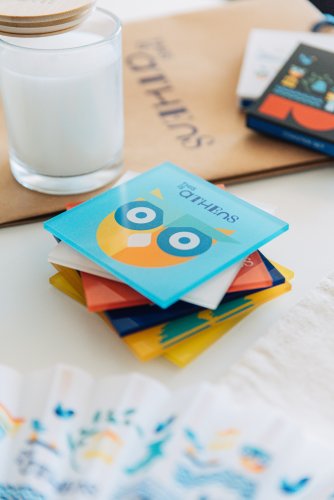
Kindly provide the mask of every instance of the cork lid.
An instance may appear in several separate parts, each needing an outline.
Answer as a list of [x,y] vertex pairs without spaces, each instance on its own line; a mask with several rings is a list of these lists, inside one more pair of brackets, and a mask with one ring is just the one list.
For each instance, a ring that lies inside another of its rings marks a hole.
[[95,4],[95,0],[0,0],[0,34],[18,36],[39,36],[59,33],[73,28],[83,21],[89,15]]

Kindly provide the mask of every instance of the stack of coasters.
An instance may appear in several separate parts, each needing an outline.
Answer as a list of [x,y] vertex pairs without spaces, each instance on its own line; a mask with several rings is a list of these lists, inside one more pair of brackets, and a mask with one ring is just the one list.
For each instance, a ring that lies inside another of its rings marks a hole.
[[37,0],[2,0],[0,3],[0,33],[9,36],[42,36],[61,33],[75,27],[79,24],[89,15],[95,4],[95,0],[59,0],[55,1]]
[[306,45],[300,44],[259,99],[249,109],[247,113],[247,126],[255,130],[302,146],[334,157],[334,72],[333,68],[334,54],[330,52]]
[[291,271],[267,260],[257,249],[289,228],[287,223],[170,163],[165,163],[57,216],[45,223],[45,228],[61,241],[49,256],[49,261],[58,269],[58,274],[51,278],[51,283],[66,294],[86,305],[90,311],[99,313],[140,360],[147,360],[162,355],[179,366],[184,366],[258,306],[290,289]]

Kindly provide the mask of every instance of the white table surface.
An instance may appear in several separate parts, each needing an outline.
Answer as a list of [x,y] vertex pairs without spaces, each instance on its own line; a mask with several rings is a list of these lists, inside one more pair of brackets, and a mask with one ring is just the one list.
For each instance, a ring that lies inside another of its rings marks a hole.
[[[281,217],[290,223],[290,230],[263,248],[265,255],[293,269],[296,275],[292,292],[259,308],[186,368],[180,370],[162,358],[144,364],[136,360],[122,342],[96,315],[88,313],[85,309],[50,286],[48,280],[53,271],[47,260],[48,253],[54,245],[53,237],[42,229],[42,223],[37,223],[0,230],[0,363],[7,364],[24,372],[62,362],[81,367],[97,376],[134,371],[153,376],[171,386],[206,380],[214,381],[219,379],[233,362],[258,338],[265,334],[272,323],[276,321],[323,277],[334,269],[334,238],[333,231],[334,209],[334,169],[330,167],[318,170],[237,185],[230,188],[232,193],[276,206]],[[99,3],[111,9],[124,20],[160,15],[217,5],[217,0],[143,0],[136,2],[129,0],[104,0]]]

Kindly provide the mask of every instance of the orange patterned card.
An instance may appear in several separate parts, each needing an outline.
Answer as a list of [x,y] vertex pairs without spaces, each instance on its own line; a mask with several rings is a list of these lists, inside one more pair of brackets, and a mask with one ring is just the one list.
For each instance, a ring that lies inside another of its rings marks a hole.
[[256,251],[249,256],[245,261],[241,269],[233,282],[229,288],[228,293],[243,291],[249,291],[249,290],[265,288],[272,286],[273,282],[272,277],[260,255],[258,251]]
[[116,309],[146,305],[151,303],[148,299],[127,285],[126,284],[114,281],[82,272],[81,275],[84,292],[88,309],[93,312],[104,311],[108,309]]

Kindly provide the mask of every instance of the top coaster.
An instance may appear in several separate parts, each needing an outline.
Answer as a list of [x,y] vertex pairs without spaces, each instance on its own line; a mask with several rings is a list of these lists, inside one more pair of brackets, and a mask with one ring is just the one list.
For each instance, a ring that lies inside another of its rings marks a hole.
[[258,248],[287,229],[288,224],[170,163],[165,163],[62,214],[45,223],[46,229],[86,257],[113,274],[120,279],[161,307],[166,308],[181,298],[185,294],[225,269],[242,260]]

